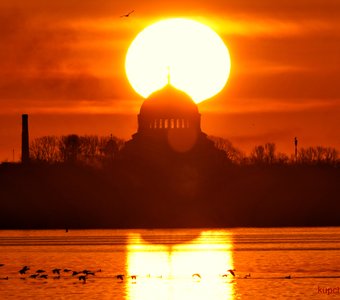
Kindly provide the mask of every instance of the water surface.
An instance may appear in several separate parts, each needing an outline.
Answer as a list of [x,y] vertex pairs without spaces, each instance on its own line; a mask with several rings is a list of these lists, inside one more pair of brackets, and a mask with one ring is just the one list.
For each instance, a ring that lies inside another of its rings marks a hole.
[[[340,274],[340,228],[310,228],[240,229],[191,229],[169,230],[71,230],[67,232],[60,230],[18,231],[0,231],[0,264],[4,264],[0,269],[0,299],[67,299],[76,297],[82,299],[154,300],[164,299],[171,300],[191,299],[200,300],[212,299],[216,300],[239,299],[317,299],[340,298]],[[85,284],[78,278],[80,274],[72,276],[70,272],[62,272],[65,268],[79,272],[85,270],[93,271],[96,275],[88,275]],[[28,278],[39,269],[44,269],[49,278]],[[17,272],[25,265],[31,267],[27,274],[21,275]],[[62,268],[60,277],[51,273],[54,268]],[[124,275],[124,280],[117,279],[117,275]],[[235,270],[235,277],[227,270]]]

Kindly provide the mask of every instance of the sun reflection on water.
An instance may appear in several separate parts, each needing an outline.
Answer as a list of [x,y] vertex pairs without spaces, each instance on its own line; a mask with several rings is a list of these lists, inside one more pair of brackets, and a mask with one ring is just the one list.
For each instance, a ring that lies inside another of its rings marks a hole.
[[140,233],[129,234],[127,266],[127,272],[128,276],[137,275],[137,280],[128,279],[131,281],[126,283],[127,300],[157,300],[162,299],[175,300],[185,300],[190,299],[201,300],[212,299],[219,300],[234,299],[234,286],[235,282],[230,274],[226,277],[222,275],[228,274],[227,269],[234,269],[232,254],[232,238],[230,232],[218,231],[204,231],[200,233],[198,237],[188,242],[179,244],[164,240],[164,244],[152,244],[144,240]]

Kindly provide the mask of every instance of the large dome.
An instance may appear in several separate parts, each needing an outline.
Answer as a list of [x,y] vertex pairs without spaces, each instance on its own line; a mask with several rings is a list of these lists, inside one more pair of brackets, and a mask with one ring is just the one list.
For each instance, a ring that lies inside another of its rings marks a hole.
[[140,115],[144,116],[156,116],[160,118],[164,118],[183,117],[187,116],[191,114],[198,114],[198,110],[197,106],[191,98],[185,93],[175,88],[171,85],[167,85],[167,86],[155,92],[148,97],[144,102],[141,107],[140,111]]

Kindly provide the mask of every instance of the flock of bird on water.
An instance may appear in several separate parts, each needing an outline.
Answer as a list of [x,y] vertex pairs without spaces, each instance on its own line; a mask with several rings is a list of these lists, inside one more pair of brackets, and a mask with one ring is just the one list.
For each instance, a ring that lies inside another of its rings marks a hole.
[[[95,276],[97,272],[102,272],[101,268],[95,271],[87,270],[87,269],[80,271],[76,271],[66,268],[62,270],[61,268],[55,268],[51,270],[52,272],[52,278],[56,280],[61,279],[61,276],[63,273],[66,274],[72,278],[76,278],[83,283],[86,283],[87,279],[91,276]],[[24,280],[29,279],[48,279],[49,277],[48,273],[45,270],[41,269],[36,270],[33,274],[27,274],[30,269],[28,266],[24,266],[17,272],[21,275],[20,279]],[[119,274],[114,277],[120,282],[122,282],[129,279],[133,282],[131,283],[136,283],[138,275],[133,275],[127,276],[123,274]],[[235,270],[229,269],[226,274],[221,275],[222,278],[227,278],[228,275],[232,275],[232,278],[236,277]],[[192,274],[192,279],[198,283],[203,277],[198,273]],[[241,278],[247,279],[251,277],[250,273]],[[0,277],[0,280],[9,280],[8,276],[4,277]],[[284,277],[289,280],[291,277],[291,276]],[[4,264],[0,264],[0,268],[4,266]],[[152,276],[148,275],[146,276],[150,278]],[[157,278],[162,278],[161,274],[159,277]]]

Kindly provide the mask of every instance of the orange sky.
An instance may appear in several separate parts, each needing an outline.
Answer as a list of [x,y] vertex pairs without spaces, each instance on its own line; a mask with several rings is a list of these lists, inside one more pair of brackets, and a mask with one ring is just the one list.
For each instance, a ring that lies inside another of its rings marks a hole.
[[[6,159],[11,160],[13,147],[18,160],[20,151],[20,114],[30,113],[31,138],[42,135],[75,133],[84,134],[113,134],[128,139],[136,130],[136,115],[143,100],[130,87],[125,75],[124,62],[127,49],[134,37],[146,26],[167,17],[187,17],[206,23],[219,33],[230,50],[232,65],[229,81],[222,93],[198,105],[202,116],[202,127],[207,134],[218,135],[229,139],[237,146],[248,151],[257,144],[267,142],[276,142],[279,151],[291,153],[293,137],[298,135],[301,146],[318,145],[340,147],[340,2],[336,0],[277,0],[228,0],[195,1],[191,0],[154,1],[62,0],[56,1],[34,0],[0,0],[0,161]],[[118,18],[132,9],[136,11],[128,18]]]

